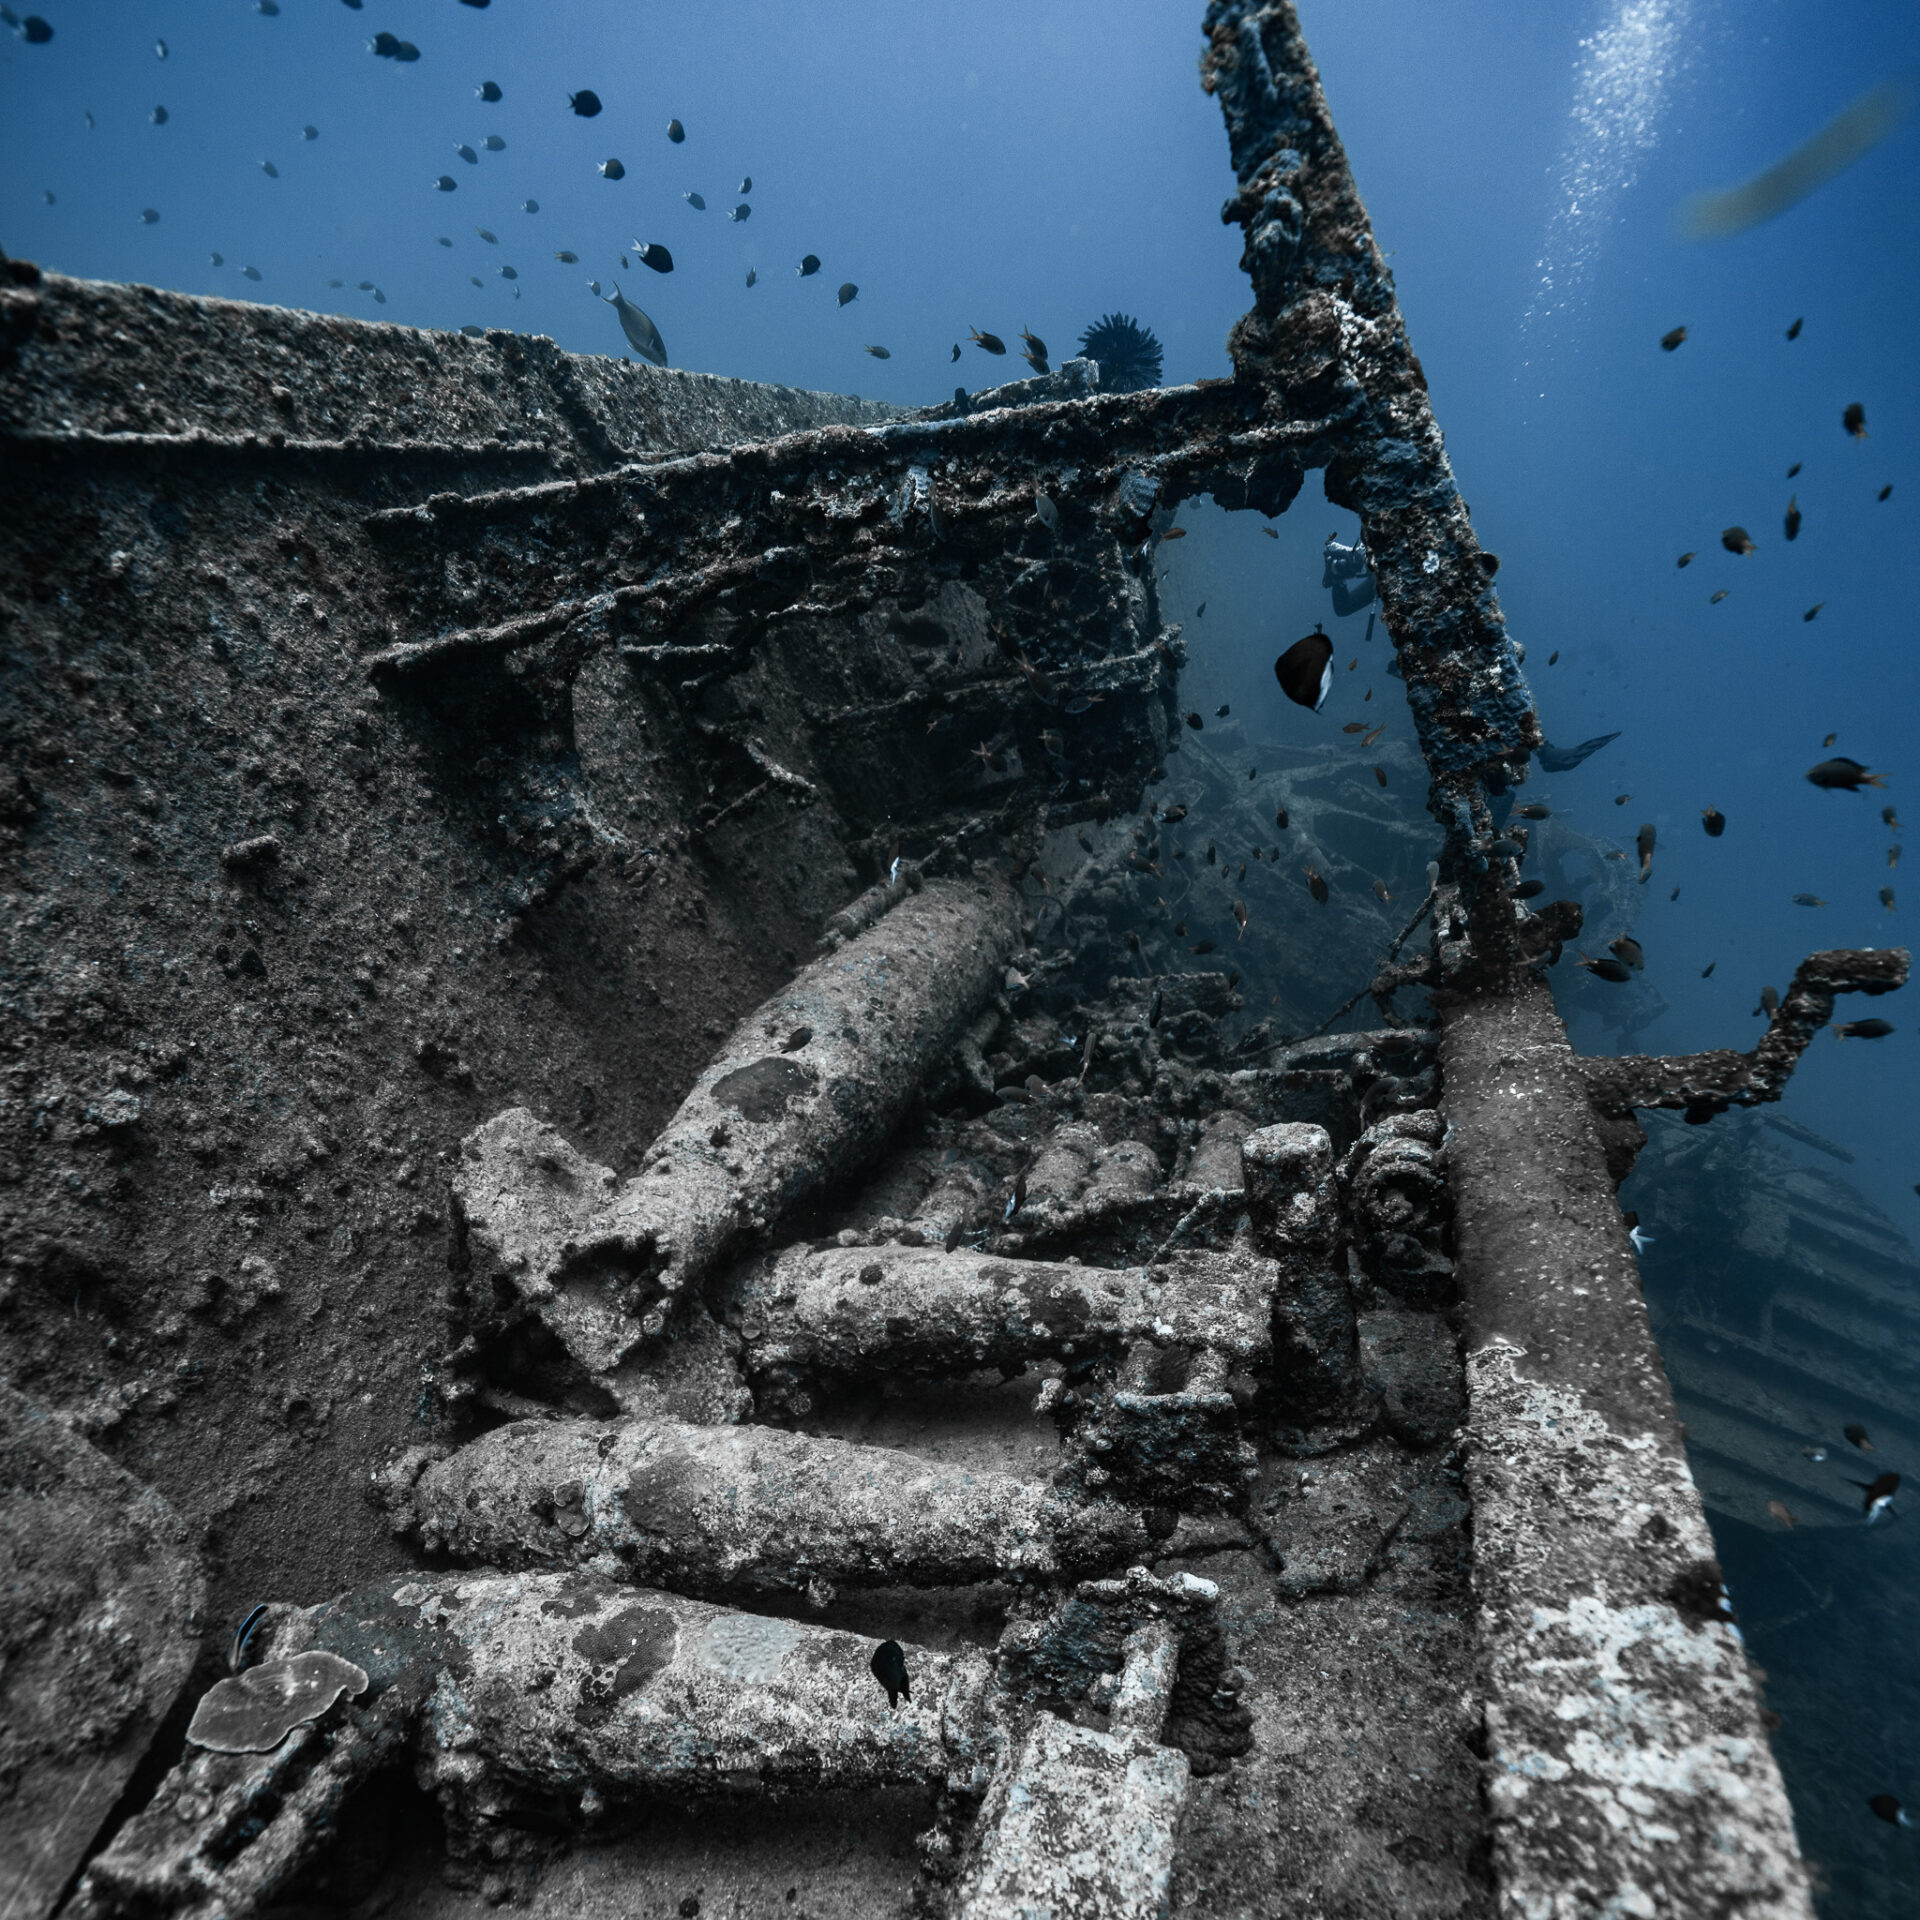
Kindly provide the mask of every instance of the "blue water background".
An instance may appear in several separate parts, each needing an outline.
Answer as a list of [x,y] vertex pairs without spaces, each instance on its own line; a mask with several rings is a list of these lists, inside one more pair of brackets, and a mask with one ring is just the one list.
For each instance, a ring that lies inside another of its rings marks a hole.
[[[1649,958],[1638,1049],[1752,1044],[1756,993],[1812,949],[1906,938],[1905,870],[1887,870],[1883,802],[1920,812],[1920,653],[1912,633],[1920,410],[1920,131],[1913,122],[1794,211],[1732,241],[1679,240],[1672,217],[1686,194],[1746,179],[1878,81],[1920,74],[1920,29],[1908,5],[1656,0],[1306,0],[1301,11],[1483,543],[1503,557],[1498,586],[1554,740],[1622,734],[1576,774],[1537,778],[1530,795],[1623,840],[1649,820],[1661,849],[1634,928]],[[913,6],[632,5],[630,0],[284,2],[276,18],[241,0],[42,0],[52,45],[0,35],[0,246],[64,271],[433,327],[514,326],[593,353],[626,348],[586,281],[619,282],[658,322],[677,366],[923,404],[1026,371],[954,342],[1031,326],[1062,360],[1082,327],[1110,308],[1138,314],[1162,339],[1168,381],[1225,373],[1224,334],[1249,300],[1219,205],[1231,185],[1218,109],[1197,87],[1199,7],[1144,0]],[[1167,551],[1169,606],[1188,621],[1197,686],[1228,688],[1288,739],[1334,723],[1279,709],[1267,670],[1276,647],[1328,612],[1313,551],[1335,525],[1314,476],[1277,543],[1240,518]],[[1856,1154],[1849,1178],[1900,1224],[1919,1219],[1915,1010],[1908,995],[1873,1005],[1900,1029],[1882,1044],[1814,1045],[1783,1108]],[[1879,1534],[1885,1579],[1859,1604],[1887,1612],[1854,1676],[1876,1760],[1857,1785],[1920,1804],[1919,1730],[1884,1727],[1873,1662],[1912,1700],[1920,1666],[1895,1598],[1920,1572],[1920,1521]],[[1913,1840],[1870,1819],[1807,1835],[1829,1867],[1828,1917],[1897,1910],[1914,1889]],[[1556,985],[1578,1045],[1613,1050],[1615,990],[1562,969]],[[1583,129],[1576,115],[1595,37],[1652,50]],[[1889,778],[1886,795],[1819,793],[1802,779],[1826,736]],[[1366,715],[1405,719],[1379,640]],[[384,28],[420,45],[416,65],[373,59],[364,43]],[[668,244],[678,271],[661,278],[632,261],[635,240]],[[1670,1233],[1647,1256],[1650,1286],[1688,1250]],[[569,115],[566,95],[588,85],[607,103],[597,120]],[[492,132],[509,145],[469,166],[453,150]],[[753,176],[749,222],[725,221],[741,175]],[[1738,522],[1760,550],[1736,559],[1717,537]],[[1850,442],[1840,412],[1859,400],[1871,438]],[[1790,492],[1806,515],[1796,544],[1781,537]],[[1730,821],[1719,842],[1699,827],[1708,804]]]

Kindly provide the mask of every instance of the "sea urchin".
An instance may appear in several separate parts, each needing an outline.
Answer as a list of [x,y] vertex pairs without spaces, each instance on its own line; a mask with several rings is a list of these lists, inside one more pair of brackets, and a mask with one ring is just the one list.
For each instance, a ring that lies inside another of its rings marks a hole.
[[1109,393],[1134,392],[1159,386],[1162,372],[1162,347],[1153,333],[1128,315],[1113,313],[1104,316],[1081,335],[1079,353],[1096,361],[1100,369],[1099,389]]

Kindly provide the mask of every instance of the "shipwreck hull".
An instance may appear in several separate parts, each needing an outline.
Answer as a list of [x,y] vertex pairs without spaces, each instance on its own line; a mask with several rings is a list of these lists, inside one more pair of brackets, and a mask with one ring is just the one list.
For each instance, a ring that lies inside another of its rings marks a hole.
[[[232,1662],[264,1687],[316,1650],[361,1676],[261,1749],[156,1748],[144,1803],[41,1854],[32,1913],[81,1872],[76,1912],[248,1912],[323,1883],[340,1818],[405,1779],[437,1800],[465,1883],[559,1913],[592,1881],[681,1899],[686,1856],[645,1827],[694,1806],[709,1889],[778,1895],[821,1865],[768,1805],[801,1794],[848,1843],[834,1896],[871,1910],[915,1890],[956,1914],[1160,1912],[1807,1915],[1807,1881],[1614,1200],[1650,1106],[1711,1114],[1774,1097],[1836,993],[1897,988],[1905,954],[1815,955],[1753,1055],[1579,1062],[1543,979],[1579,910],[1516,908],[1517,859],[1488,812],[1539,740],[1528,693],[1380,258],[1290,9],[1215,1],[1203,78],[1225,107],[1256,306],[1234,333],[1235,380],[1093,396],[1083,366],[928,414],[574,356],[504,333],[477,341],[63,279],[11,262],[0,306],[9,1176],[0,1198],[9,1379],[203,1529],[215,1620],[276,1604]],[[1359,514],[1426,759],[1437,881],[1394,947],[1351,956],[1386,1024],[1293,1045],[1250,1023],[1231,966],[1128,962],[1125,871],[1152,872],[1185,653],[1155,597],[1153,543],[1183,498],[1278,513],[1315,467]],[[103,1752],[177,1692],[178,1635],[129,1663]],[[427,1912],[432,1845],[398,1839],[380,1862],[401,1912]],[[922,1697],[894,1703],[882,1641],[920,1671]],[[1428,988],[1437,1018],[1409,1028],[1394,995]]]

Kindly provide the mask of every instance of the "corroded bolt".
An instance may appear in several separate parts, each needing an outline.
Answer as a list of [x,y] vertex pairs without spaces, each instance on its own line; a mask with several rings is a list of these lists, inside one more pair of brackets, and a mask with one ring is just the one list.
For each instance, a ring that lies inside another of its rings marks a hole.
[[1324,1127],[1305,1123],[1280,1123],[1247,1134],[1241,1145],[1244,1187],[1255,1243],[1261,1252],[1277,1260],[1310,1253],[1331,1256],[1341,1237],[1340,1213],[1334,1182],[1332,1144]]

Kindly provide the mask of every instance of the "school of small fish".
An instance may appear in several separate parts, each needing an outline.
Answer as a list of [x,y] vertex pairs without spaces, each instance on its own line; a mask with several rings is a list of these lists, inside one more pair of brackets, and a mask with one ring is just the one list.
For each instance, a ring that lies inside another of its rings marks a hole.
[[[442,42],[420,45],[382,28],[368,36],[354,29],[339,44],[343,58],[356,46],[374,58],[405,69],[445,50]],[[621,99],[586,85],[530,105],[534,112],[548,111],[591,122],[622,107]],[[652,317],[622,297],[614,302],[626,341],[651,364],[667,366],[662,334]],[[509,144],[505,134],[488,130],[477,140],[465,129],[447,133],[447,145],[464,167],[481,169],[486,155],[505,154]],[[55,39],[55,27],[35,13],[23,17],[0,5],[0,23],[27,45],[44,45]],[[738,176],[736,203],[726,210],[726,220],[737,227],[752,218],[753,175]],[[482,107],[519,106],[502,83],[489,76],[473,87],[473,97]],[[585,163],[605,182],[619,183],[629,179],[629,165],[619,154],[607,154]],[[1051,371],[1046,342],[1023,326],[1023,358],[1039,375]],[[639,248],[642,263],[662,273],[673,271],[667,246],[652,241]],[[709,204],[700,187],[674,183],[673,189],[689,210],[704,214]],[[670,148],[686,148],[691,137],[686,123],[676,115],[663,129]],[[450,172],[428,176],[425,190],[443,194],[458,193],[463,182]],[[1008,349],[999,335],[974,329],[968,337],[988,354],[1004,355]],[[842,310],[859,299],[861,286],[848,280],[837,287],[835,303]],[[152,105],[145,117],[152,127],[167,127],[176,117],[165,103]],[[821,256],[809,252],[799,261],[798,276],[807,280],[822,271]],[[551,249],[551,258],[564,265],[577,265],[583,256],[577,247]],[[268,20],[280,17],[279,0],[255,0],[254,14]],[[274,157],[262,157],[255,163],[268,180],[282,179],[281,167]],[[859,350],[882,362],[894,357],[890,346],[863,342]],[[137,218],[150,227],[162,222],[160,208],[139,208]],[[321,127],[309,122],[298,127],[300,141],[319,142]],[[518,203],[523,214],[539,215],[541,202],[526,195]],[[387,295],[368,280],[356,285],[383,305]],[[324,279],[327,290],[343,290],[349,282],[338,274]],[[520,278],[516,267],[500,268],[496,276],[514,284]],[[167,60],[172,51],[165,39],[154,42],[157,58]],[[757,265],[748,265],[744,283],[749,290],[758,283]],[[470,322],[457,329],[476,338],[486,330]],[[247,267],[244,276],[257,283],[266,277],[258,268]],[[587,281],[591,294],[604,299],[599,280]],[[45,203],[53,207],[58,198],[51,188],[42,190]],[[209,258],[216,269],[227,263],[218,250]],[[485,287],[480,276],[465,273],[468,285]],[[349,11],[360,12],[363,0],[345,0]],[[470,7],[483,10],[488,0],[463,0]],[[435,243],[451,250],[454,241],[442,235]],[[90,130],[97,123],[90,109],[84,116]],[[513,285],[512,298],[522,298],[520,285]],[[962,357],[956,343],[951,358]]]

